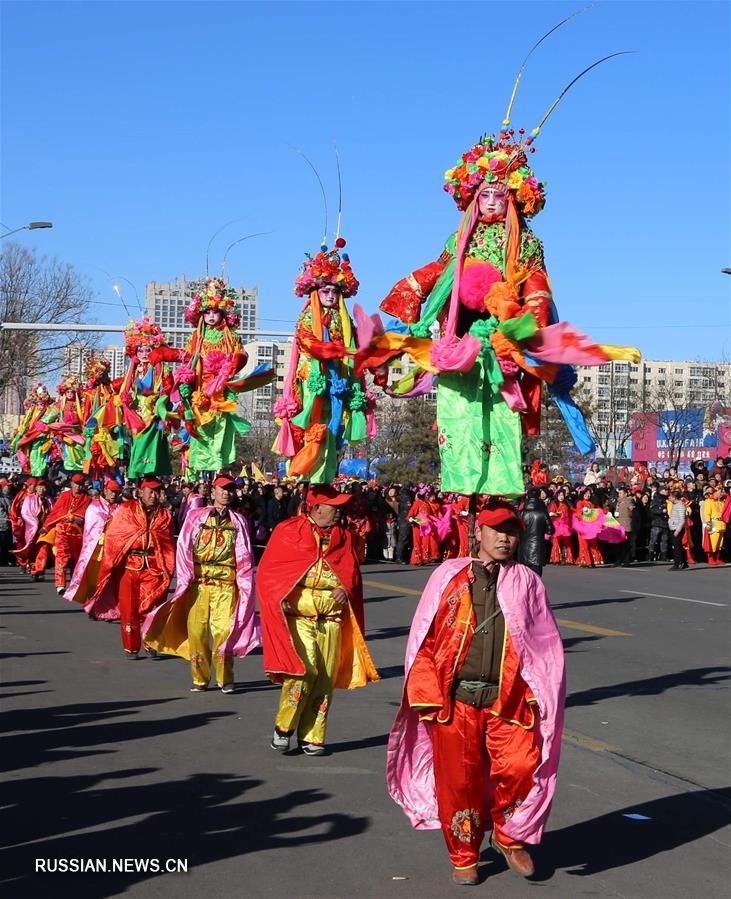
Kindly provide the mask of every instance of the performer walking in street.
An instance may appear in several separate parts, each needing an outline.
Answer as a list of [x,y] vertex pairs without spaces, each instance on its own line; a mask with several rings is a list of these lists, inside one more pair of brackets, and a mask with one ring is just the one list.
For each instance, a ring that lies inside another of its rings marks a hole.
[[271,747],[283,753],[289,749],[291,736],[296,732],[300,748],[308,755],[325,754],[326,730],[334,687],[352,689],[380,679],[366,646],[361,576],[349,531],[339,523],[340,511],[351,497],[323,484],[310,488],[307,497],[307,513],[281,522],[272,533],[258,568],[257,584],[262,620],[265,671],[273,682],[283,684]]
[[[80,603],[86,607],[92,595],[96,589],[103,548],[105,530],[110,520],[121,507],[119,503],[121,488],[119,482],[111,478],[105,482],[102,494],[91,501],[86,511],[81,550],[68,587],[64,595],[66,600]],[[95,605],[94,619],[105,620],[117,620],[119,616],[116,593],[109,584],[105,590],[103,595]]]
[[9,513],[10,526],[13,540],[16,548],[14,551],[19,569],[28,573],[28,568],[23,556],[17,554],[19,548],[24,547],[28,541],[25,538],[25,523],[21,513],[24,500],[29,496],[34,494],[37,480],[35,477],[29,477],[20,488],[11,501]]
[[48,566],[50,548],[49,544],[38,539],[51,507],[51,501],[46,497],[47,485],[44,479],[34,480],[32,491],[25,495],[20,508],[20,517],[22,524],[23,543],[18,543],[19,548],[15,551],[19,566],[32,576],[35,581],[43,581],[45,571]]
[[559,761],[565,692],[563,644],[540,578],[528,568],[513,561],[523,523],[507,502],[493,501],[478,516],[475,529],[479,545],[478,558],[447,560],[432,574],[415,613],[407,646],[403,700],[389,739],[387,776],[389,791],[417,829],[443,828],[456,884],[477,884],[477,868],[484,831],[492,829],[492,846],[504,856],[509,866],[526,877],[535,870],[525,843],[539,843],[551,807]]
[[144,616],[164,598],[168,590],[174,569],[175,559],[172,519],[169,512],[160,505],[161,482],[153,477],[146,477],[138,489],[138,498],[124,503],[110,523],[106,531],[96,591],[84,609],[94,618],[97,614],[97,607],[103,605],[102,597],[108,585],[117,588],[119,613],[123,648],[126,659],[136,659],[141,646],[141,624]]
[[55,582],[57,593],[63,595],[67,585],[68,570],[73,571],[81,553],[85,515],[92,498],[84,490],[85,476],[77,472],[71,478],[69,490],[63,492],[58,496],[45,521],[39,539],[53,545],[55,554]]
[[146,645],[162,653],[177,655],[190,661],[193,684],[191,692],[203,692],[208,688],[213,664],[217,684],[224,693],[234,693],[234,657],[243,657],[261,644],[260,631],[254,596],[254,568],[247,523],[241,515],[231,509],[236,487],[234,479],[220,474],[213,482],[213,505],[189,510],[177,540],[176,563],[177,587],[172,598],[164,602],[148,616],[143,626]]

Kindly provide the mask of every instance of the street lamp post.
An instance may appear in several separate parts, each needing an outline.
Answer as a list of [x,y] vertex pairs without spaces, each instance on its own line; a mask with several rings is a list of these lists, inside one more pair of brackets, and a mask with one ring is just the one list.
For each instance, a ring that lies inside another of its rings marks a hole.
[[0,235],[0,239],[7,237],[24,230],[48,229],[53,227],[53,223],[44,221],[39,221],[37,222],[32,222],[28,224],[11,230],[4,234]]

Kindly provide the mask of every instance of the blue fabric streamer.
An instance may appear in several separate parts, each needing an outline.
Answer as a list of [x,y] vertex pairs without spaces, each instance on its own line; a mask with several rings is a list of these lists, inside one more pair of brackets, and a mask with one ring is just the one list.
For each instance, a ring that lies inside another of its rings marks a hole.
[[393,332],[401,334],[409,334],[409,328],[407,324],[398,319],[389,316],[389,319],[384,323],[385,331],[389,332]]
[[562,416],[578,450],[582,454],[592,453],[597,448],[590,434],[582,412],[570,396],[570,391],[575,384],[577,379],[575,368],[569,365],[561,365],[554,383],[547,386]]

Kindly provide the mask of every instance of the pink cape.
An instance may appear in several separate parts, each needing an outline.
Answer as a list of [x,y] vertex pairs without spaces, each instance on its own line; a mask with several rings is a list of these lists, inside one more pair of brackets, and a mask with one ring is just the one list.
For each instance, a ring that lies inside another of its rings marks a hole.
[[28,551],[41,530],[41,522],[40,518],[43,508],[47,514],[51,506],[50,500],[44,497],[43,500],[35,494],[31,494],[24,499],[21,506],[20,515],[24,525],[24,545],[15,550],[16,553],[24,553]]
[[[64,595],[65,600],[84,602],[84,611],[91,612],[86,607],[96,586],[95,582],[87,596],[80,596],[77,600],[77,594],[84,581],[89,564],[98,547],[100,539],[110,519],[120,506],[112,506],[100,497],[96,497],[89,505],[85,515],[82,548],[69,585]],[[93,617],[100,620],[119,620],[119,614],[116,594],[110,582],[94,605]]]
[[[497,597],[510,635],[519,658],[521,675],[536,697],[540,714],[537,723],[541,749],[541,757],[534,776],[534,785],[523,803],[502,828],[512,840],[539,843],[549,813],[556,783],[563,726],[565,694],[565,673],[562,641],[540,577],[526,567],[510,560],[501,567],[497,587]],[[387,758],[387,783],[391,797],[402,807],[415,829],[438,829],[440,825],[435,790],[431,727],[438,726],[421,722],[417,711],[409,707],[405,687],[410,669],[434,619],[445,589],[451,580],[474,560],[468,558],[460,558],[445,562],[434,571],[425,588],[413,619],[406,650],[404,688],[401,706],[390,734]]]
[[[261,628],[255,606],[254,581],[254,569],[247,524],[244,518],[231,510],[230,517],[236,532],[234,547],[236,570],[237,600],[229,636],[220,647],[220,654],[243,657],[261,644]],[[173,596],[148,614],[142,626],[143,635],[147,635],[152,628],[159,635],[176,605],[188,591],[195,579],[193,550],[202,526],[211,512],[211,507],[188,509],[183,526],[177,539],[176,560],[177,585]]]

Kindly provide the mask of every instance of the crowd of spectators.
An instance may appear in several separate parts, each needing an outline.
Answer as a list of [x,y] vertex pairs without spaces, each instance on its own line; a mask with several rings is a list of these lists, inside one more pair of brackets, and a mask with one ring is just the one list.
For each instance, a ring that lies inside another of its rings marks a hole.
[[[602,469],[593,462],[580,480],[571,482],[561,475],[550,476],[547,466],[537,461],[526,470],[527,494],[515,502],[526,525],[518,558],[539,572],[545,564],[579,565],[589,567],[673,561],[675,569],[699,562],[713,561],[704,548],[710,512],[717,521],[727,523],[731,514],[731,458],[718,458],[711,468],[698,462],[684,478],[672,465],[663,470],[641,466]],[[343,479],[335,485],[353,495],[344,512],[361,560],[383,560],[400,564],[426,565],[469,554],[469,525],[485,498],[444,494],[437,484],[381,484]],[[267,484],[248,478],[237,477],[236,507],[248,520],[252,542],[259,556],[277,523],[300,513],[307,486],[275,480]],[[209,486],[206,482],[190,483],[173,477],[167,485],[165,501],[179,529],[188,509],[209,503]],[[11,504],[25,477],[15,475],[0,480],[0,565],[12,563]],[[627,538],[613,542],[586,538],[575,530],[575,521],[595,509],[611,514]],[[60,474],[48,481],[51,499],[65,486],[66,475]],[[122,488],[121,501],[133,496],[134,486],[129,484]],[[715,564],[730,560],[728,541]],[[89,481],[89,492],[97,492]]]

